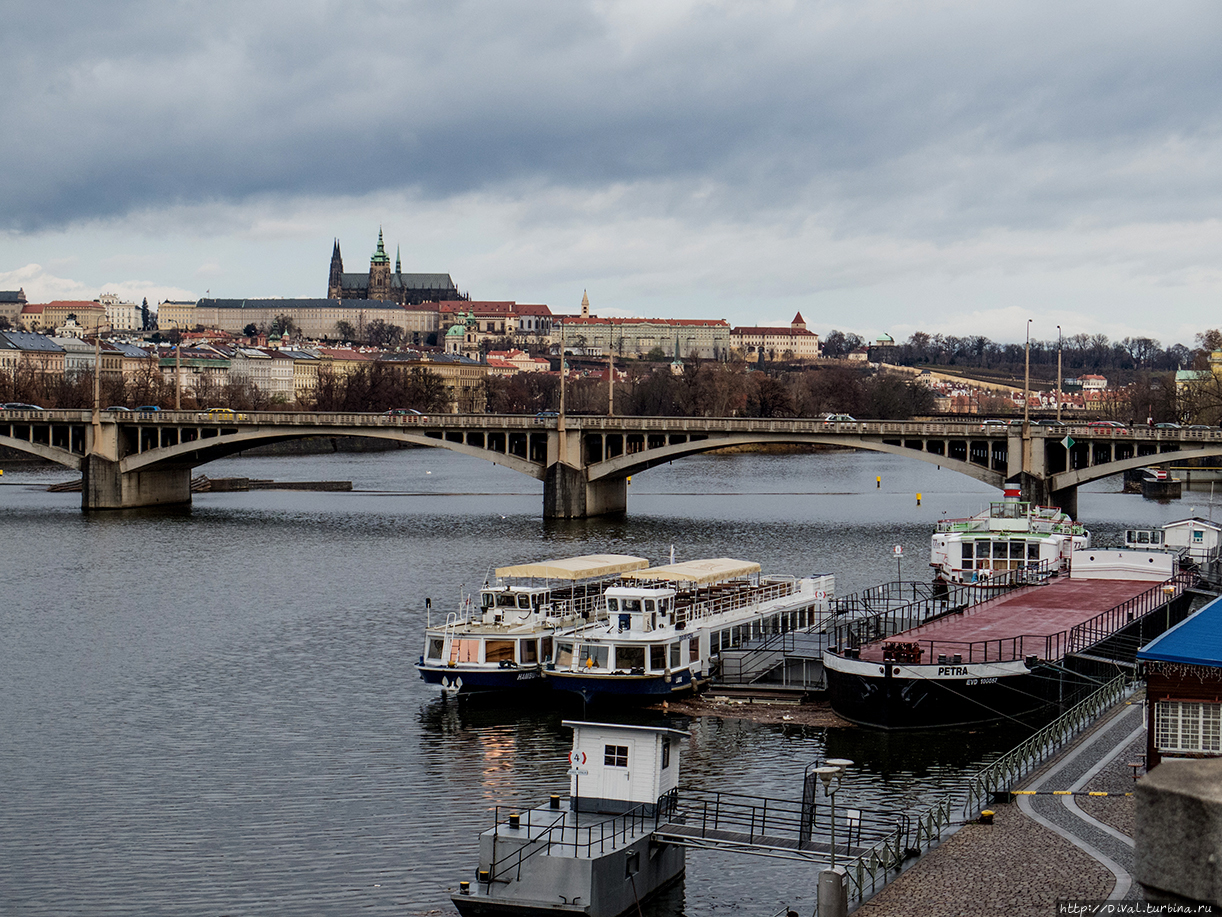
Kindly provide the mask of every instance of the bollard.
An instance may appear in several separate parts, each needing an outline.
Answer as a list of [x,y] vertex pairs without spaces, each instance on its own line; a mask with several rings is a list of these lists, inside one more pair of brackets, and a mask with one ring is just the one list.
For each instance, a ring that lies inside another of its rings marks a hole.
[[916,496],[916,505],[919,506],[921,505],[921,500],[922,496],[921,493],[917,493]]
[[470,895],[470,885],[469,881],[460,881],[460,894],[466,895]]
[[985,809],[981,812],[979,820],[980,824],[985,825],[993,825],[994,811]]
[[508,825],[509,829],[520,829],[520,815],[516,813],[509,814]]
[[880,489],[881,487],[881,476],[876,476],[876,488]]

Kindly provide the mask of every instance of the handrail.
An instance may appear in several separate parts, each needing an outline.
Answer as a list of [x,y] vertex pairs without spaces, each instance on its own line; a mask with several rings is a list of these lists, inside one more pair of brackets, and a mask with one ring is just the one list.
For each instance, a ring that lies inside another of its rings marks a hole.
[[861,901],[885,885],[908,857],[920,854],[940,840],[947,829],[976,818],[997,793],[1012,786],[1062,749],[1064,745],[1124,696],[1128,687],[1127,676],[1121,674],[1013,749],[968,779],[961,794],[950,794],[939,799],[917,814],[914,819],[842,865],[847,869],[850,898]]

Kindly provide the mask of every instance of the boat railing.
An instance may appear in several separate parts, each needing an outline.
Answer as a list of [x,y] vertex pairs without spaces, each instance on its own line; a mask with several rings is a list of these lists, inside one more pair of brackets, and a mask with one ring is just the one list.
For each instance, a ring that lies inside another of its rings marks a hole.
[[[1195,574],[1185,571],[1079,624],[1052,634],[1021,634],[993,640],[972,641],[932,640],[906,640],[904,647],[890,650],[884,645],[883,660],[903,663],[952,665],[1059,659],[1069,654],[1078,653],[1114,635],[1130,624],[1162,608],[1195,582]],[[872,622],[851,621],[837,627],[833,645],[840,647],[856,647],[881,640],[900,632],[883,633],[861,643],[844,642],[872,634],[870,630],[850,626]],[[971,608],[975,612],[988,605],[984,603]]]
[[728,589],[712,596],[687,603],[676,602],[675,613],[676,623],[684,625],[702,620],[723,613],[760,605],[766,602],[788,597],[800,592],[800,582],[796,579]]
[[[514,808],[502,825],[501,812],[508,807],[497,806],[494,813],[495,822],[492,861],[489,866],[487,882],[504,882],[520,880],[522,864],[536,854],[570,854],[575,858],[592,858],[624,844],[629,840],[652,832],[675,815],[678,796],[676,789],[659,797],[655,804],[640,804],[626,812],[584,825],[577,823],[581,813],[560,812],[557,816],[552,809],[531,809],[521,814]],[[526,832],[527,843],[516,845],[510,852],[499,858],[495,855],[496,839],[503,835],[520,842],[522,830]],[[538,834],[531,836],[532,829],[538,829]]]
[[987,584],[912,583],[895,582],[831,601],[834,623],[827,628],[834,646],[857,647],[890,637],[948,614],[974,607],[978,608],[1015,589],[1046,581],[1054,572],[1053,563],[1045,561],[1000,574],[990,579]]

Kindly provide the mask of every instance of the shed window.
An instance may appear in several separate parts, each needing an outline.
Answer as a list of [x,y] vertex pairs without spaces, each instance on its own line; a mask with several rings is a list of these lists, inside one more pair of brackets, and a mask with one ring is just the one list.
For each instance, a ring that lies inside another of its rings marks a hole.
[[614,767],[628,767],[628,746],[605,745],[604,762],[605,766]]
[[1155,713],[1156,746],[1163,752],[1222,753],[1222,706],[1212,703],[1163,701],[1157,703]]
[[664,770],[670,766],[671,748],[671,744],[669,740],[663,740],[662,745],[661,766]]

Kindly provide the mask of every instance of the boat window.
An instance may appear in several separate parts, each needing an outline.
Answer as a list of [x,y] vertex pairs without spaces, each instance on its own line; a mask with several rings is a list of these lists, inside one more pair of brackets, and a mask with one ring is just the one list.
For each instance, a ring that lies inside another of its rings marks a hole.
[[650,670],[659,672],[665,670],[666,666],[666,649],[665,645],[652,645],[650,648]]
[[963,559],[971,559],[973,556],[973,543],[969,541],[965,541],[961,543],[961,555]]
[[975,543],[975,556],[978,558],[986,558],[990,557],[990,542],[985,541]]
[[[549,636],[541,638],[541,650],[542,656],[545,661],[550,661],[552,657],[553,647],[553,638]],[[571,658],[571,650],[570,652],[570,660]]]
[[1147,531],[1139,531],[1137,534],[1137,544],[1150,544],[1150,533]]
[[691,639],[688,641],[689,645],[689,661],[694,662],[698,662],[700,658],[699,643],[699,639]]
[[634,598],[623,599],[624,609],[628,611],[641,611],[641,600]]
[[1027,559],[1030,561],[1038,561],[1040,557],[1040,546],[1038,542],[1030,542],[1027,546]]
[[721,648],[720,641],[720,633],[714,630],[710,635],[710,653],[714,655],[718,654]]
[[514,594],[506,592],[497,596],[497,603],[498,607],[507,607],[511,608],[515,607],[515,598]]
[[673,669],[677,669],[681,664],[681,645],[678,641],[670,645],[670,667]]
[[538,645],[535,638],[521,640],[519,660],[522,664],[533,665],[538,663]]
[[670,599],[660,599],[658,605],[659,611],[664,612],[668,611],[670,607]]
[[545,594],[537,593],[531,597],[532,604],[535,609],[539,608],[544,604]]
[[494,607],[496,601],[495,594],[488,592],[483,592],[481,595],[481,607],[486,608]]
[[580,665],[585,668],[608,668],[609,647],[605,645],[593,644],[582,644],[580,649],[579,658]]
[[1010,544],[1010,559],[1024,559],[1025,549],[1025,543],[1022,541],[1012,541]]
[[654,612],[656,609],[656,604],[654,600],[650,599],[646,599],[644,602],[644,608],[646,612]]
[[616,645],[615,650],[615,668],[628,670],[635,669],[644,670],[645,662],[645,648],[641,646],[630,646]]
[[619,605],[619,600],[615,598],[610,598],[610,596],[607,600],[608,610],[611,612],[617,612]]
[[[1151,544],[1164,544],[1164,533],[1160,531],[1151,532]],[[1203,531],[1193,531],[1194,541],[1199,542],[1203,540]]]
[[458,664],[463,663],[479,663],[479,651],[480,641],[476,639],[460,639],[451,641],[451,649],[450,662]]
[[519,609],[530,610],[530,595],[526,594],[519,594],[517,598],[517,606]]
[[570,666],[573,660],[573,644],[568,642],[558,642],[556,645],[556,666],[566,668]]
[[442,638],[433,638],[428,641],[426,653],[426,658],[438,660],[443,659],[444,641]]
[[485,661],[489,663],[514,662],[514,640],[487,640],[485,650]]
[[626,768],[628,765],[628,746],[605,745],[604,765],[611,767],[622,767]]
[[671,751],[671,742],[665,738],[662,742],[662,757],[661,766],[664,770],[670,766]]
[[728,628],[721,632],[721,645],[723,648],[731,645],[731,637],[732,631]]

